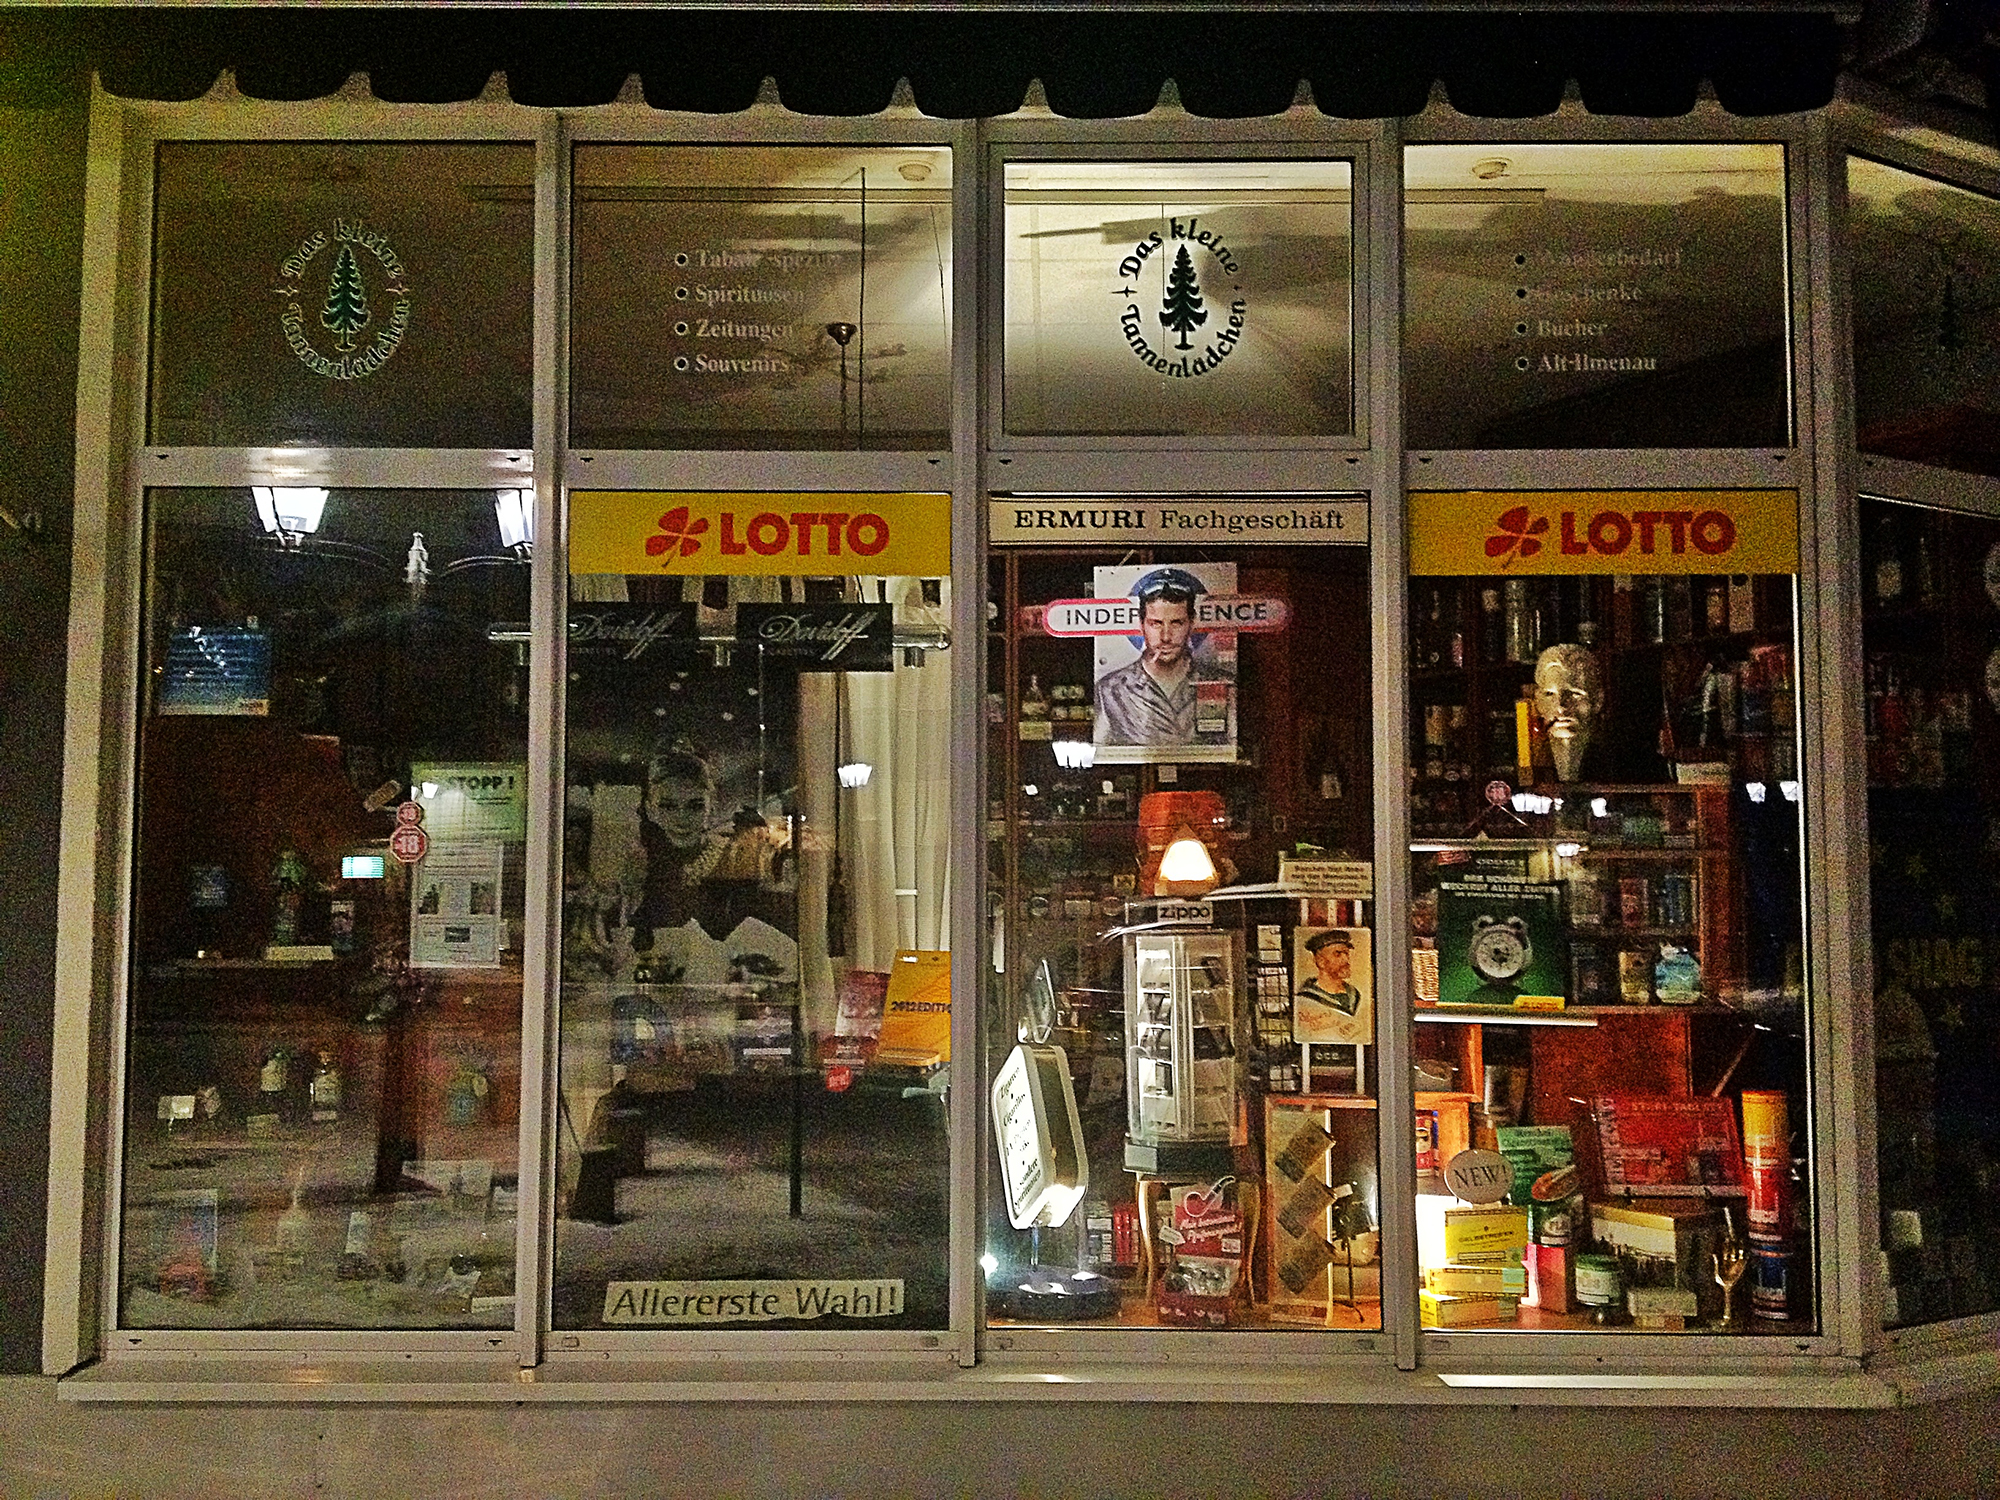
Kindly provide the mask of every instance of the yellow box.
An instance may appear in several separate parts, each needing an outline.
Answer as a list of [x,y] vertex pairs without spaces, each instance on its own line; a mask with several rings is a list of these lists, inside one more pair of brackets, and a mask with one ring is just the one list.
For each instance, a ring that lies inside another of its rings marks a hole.
[[1449,1264],[1429,1268],[1425,1274],[1426,1289],[1447,1296],[1509,1295],[1518,1297],[1526,1293],[1526,1276],[1524,1267],[1517,1264]]
[[1528,1210],[1524,1207],[1491,1205],[1445,1210],[1445,1256],[1447,1265],[1500,1265],[1521,1268],[1528,1239]]
[[1448,1296],[1426,1289],[1420,1290],[1420,1326],[1428,1328],[1447,1328],[1513,1320],[1517,1317],[1518,1299],[1511,1296]]

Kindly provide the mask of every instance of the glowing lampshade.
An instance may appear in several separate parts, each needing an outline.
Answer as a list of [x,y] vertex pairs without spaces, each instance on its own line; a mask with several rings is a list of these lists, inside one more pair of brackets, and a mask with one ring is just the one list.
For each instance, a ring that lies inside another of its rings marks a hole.
[[1222,797],[1214,791],[1153,792],[1141,797],[1137,833],[1140,892],[1152,896],[1198,897],[1222,882],[1214,852],[1227,831],[1228,819]]
[[266,533],[276,535],[284,546],[297,546],[304,536],[314,533],[319,527],[328,495],[326,488],[253,486],[252,490],[260,521]]
[[1162,857],[1157,876],[1160,881],[1176,883],[1213,882],[1216,876],[1215,867],[1205,845],[1191,834],[1177,838],[1169,844]]
[[502,543],[524,559],[530,554],[533,540],[533,519],[532,490],[502,489],[495,492],[496,519]]

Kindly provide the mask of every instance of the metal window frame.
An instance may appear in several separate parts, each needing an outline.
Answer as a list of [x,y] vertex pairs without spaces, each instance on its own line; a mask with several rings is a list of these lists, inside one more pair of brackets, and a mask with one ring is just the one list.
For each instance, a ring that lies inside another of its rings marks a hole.
[[[560,713],[565,614],[568,496],[579,490],[736,491],[875,491],[941,493],[952,497],[953,643],[983,638],[981,563],[965,529],[973,503],[962,427],[954,420],[953,448],[862,451],[572,448],[567,445],[568,403],[551,407],[558,434],[554,487],[559,515],[549,535],[565,532],[562,575],[551,584],[552,715]],[[976,1094],[960,1087],[950,1094],[948,1319],[942,1328],[898,1331],[596,1330],[550,1328],[543,1307],[540,1358],[553,1371],[654,1366],[666,1361],[789,1363],[834,1359],[870,1367],[900,1362],[937,1375],[974,1362],[971,1255],[960,1242],[977,1170],[977,1142],[965,1125],[977,1123]],[[810,122],[764,103],[736,116],[676,115],[624,101],[594,110],[561,112],[563,201],[568,206],[576,148],[592,144],[649,145],[869,146],[888,149],[902,143],[953,148],[953,243],[961,245],[959,217],[971,175],[964,170],[964,147],[972,128],[908,114],[890,119]],[[967,723],[978,714],[980,652],[953,649],[951,690],[954,718]],[[954,417],[969,402],[960,305],[964,257],[955,250],[951,404]],[[955,760],[950,797],[953,830],[973,827],[978,783]],[[977,994],[977,954],[954,937],[951,983],[955,994]],[[976,1051],[976,1006],[953,1006],[953,1051],[956,1058]],[[953,934],[978,931],[974,891],[961,887],[952,893]],[[555,298],[566,316],[573,219],[561,224],[561,283]],[[554,1220],[552,1194],[539,1258],[545,1287],[554,1281]],[[557,1076],[550,1057],[544,1123],[554,1141]],[[557,963],[550,971],[548,1038],[559,1038]],[[560,807],[563,768],[558,745],[549,776],[552,805]],[[560,861],[560,840],[552,831],[551,864]],[[553,931],[550,955],[559,956],[560,931]],[[560,340],[563,370],[568,371],[566,336]],[[560,926],[559,900],[550,918]]]
[[[1400,195],[1382,188],[1400,172],[1392,122],[1339,122],[1298,107],[1270,120],[1207,122],[1180,115],[1088,124],[1033,117],[994,122],[985,129],[978,172],[987,194],[980,237],[983,494],[1335,494],[1360,496],[1370,503],[1370,590],[1379,607],[1388,563],[1399,556],[1400,526],[1383,502],[1395,476],[1397,412],[1394,341],[1375,336],[1393,310]],[[1015,161],[1186,162],[1333,159],[1351,161],[1350,291],[1354,433],[1320,438],[1025,438],[1004,431],[1005,167]],[[1262,1364],[1346,1371],[1349,1378],[1415,1364],[1415,1291],[1407,1287],[1408,1318],[1399,1320],[1389,1309],[1406,1289],[1385,1274],[1383,1324],[1375,1330],[1292,1328],[1216,1331],[1078,1326],[982,1328],[981,1362],[1000,1370],[1055,1371],[1114,1360],[1153,1364],[1196,1361],[1222,1369]],[[1408,1022],[1393,992],[1408,974],[1378,956],[1378,1181],[1383,1207],[1381,1264],[1406,1251],[1414,1264],[1413,1163],[1406,1059]],[[1376,607],[1371,620],[1378,930],[1392,931],[1382,879],[1385,831],[1406,817],[1399,777],[1383,756],[1387,680],[1380,663],[1399,660],[1401,613]],[[990,883],[984,854],[975,843],[966,861],[979,875],[982,911]]]
[[[1886,110],[1867,86],[1846,85],[1833,111],[1772,121],[1741,121],[1707,102],[1681,121],[1604,120],[1570,100],[1550,117],[1508,124],[1457,117],[1441,101],[1404,123],[1344,125],[1300,108],[1267,120],[1206,123],[1163,108],[1136,120],[1084,123],[1034,116],[949,125],[900,107],[868,120],[804,120],[766,98],[739,116],[662,114],[628,97],[598,109],[541,112],[489,95],[467,106],[391,107],[354,85],[333,100],[297,105],[244,100],[226,83],[193,105],[141,105],[94,95],[89,125],[73,575],[60,858],[43,1369],[59,1375],[108,1353],[136,1367],[291,1365],[298,1400],[324,1389],[299,1377],[336,1359],[380,1371],[393,1361],[505,1374],[533,1364],[581,1392],[679,1369],[667,1400],[699,1395],[697,1368],[764,1367],[772,1377],[712,1386],[736,1398],[795,1394],[837,1367],[913,1374],[917,1391],[949,1391],[951,1370],[983,1363],[991,1379],[1089,1389],[1107,1364],[1124,1399],[1188,1399],[1188,1374],[1257,1366],[1314,1384],[1328,1365],[1343,1367],[1342,1399],[1398,1399],[1389,1364],[1497,1399],[1567,1400],[1616,1385],[1628,1400],[1697,1402],[1691,1382],[1731,1382],[1734,1399],[1848,1399],[1801,1393],[1800,1379],[1837,1382],[1868,1351],[1915,1362],[1992,1340],[2000,1315],[1880,1334],[1873,1263],[1872,1015],[1867,1004],[1866,850],[1855,827],[1858,708],[1804,706],[1814,1129],[1822,1332],[1805,1339],[1417,1331],[1413,1279],[1390,1276],[1376,1348],[1356,1348],[1340,1332],[1097,1334],[1062,1329],[1007,1349],[986,1334],[976,1264],[982,1225],[983,1089],[962,1086],[951,1096],[950,1326],[934,1335],[620,1335],[602,1347],[565,1349],[547,1323],[552,1234],[562,652],[565,500],[570,488],[949,490],[953,511],[954,629],[963,642],[984,638],[985,496],[1005,489],[1366,492],[1370,507],[1378,927],[1392,933],[1408,916],[1405,651],[1405,488],[1575,488],[1770,486],[1797,490],[1801,513],[1801,671],[1832,682],[1858,639],[1854,492],[2000,515],[2000,482],[1853,455],[1840,152],[1852,149],[1985,192],[2000,192],[2000,151],[1951,139],[1964,125]],[[170,1332],[113,1328],[136,755],[139,531],[148,489],[249,484],[301,466],[330,486],[482,489],[533,472],[539,546],[531,576],[530,757],[542,806],[531,814],[526,963],[516,1328],[497,1351],[489,1331]],[[1786,145],[1794,442],[1783,449],[1408,453],[1401,447],[1401,145],[1414,142],[1778,140]],[[152,142],[162,140],[516,140],[536,146],[532,450],[190,449],[145,443]],[[949,144],[954,150],[951,446],[947,453],[568,450],[566,443],[568,179],[575,144],[658,140],[680,143]],[[1013,155],[1310,155],[1354,151],[1353,436],[1305,442],[1126,443],[1005,437],[998,407],[1004,224],[998,164]],[[1391,962],[1380,976],[1384,1267],[1414,1268],[1407,973]],[[973,873],[953,894],[954,989],[978,998],[984,961],[983,735],[953,778],[954,863]],[[983,721],[983,652],[955,652],[951,702],[960,724]],[[977,1001],[954,1012],[954,1050],[983,1069]]]
[[[1855,302],[1846,228],[1848,157],[1857,156],[1989,198],[2000,212],[2000,154],[1991,137],[1971,140],[1944,135],[1926,111],[1866,85],[1846,85],[1827,122],[1827,184],[1833,207],[1824,249],[1829,266],[1824,303],[1838,361],[1830,395],[1836,413],[1825,434],[1827,466],[1834,476],[1841,571],[1843,659],[1859,664],[1863,657],[1860,501],[1879,500],[2000,520],[2000,478],[1860,452],[1856,432],[1857,380],[1853,349]],[[1866,860],[1848,876],[1852,962],[1866,1023],[1856,1025],[1855,1106],[1857,1201],[1851,1227],[1862,1269],[1860,1324],[1874,1367],[1894,1377],[1908,1372],[1914,1390],[1938,1383],[1930,1369],[1974,1357],[1973,1387],[1992,1383],[1992,1352],[2000,1331],[2000,1311],[1887,1328],[1882,1319],[1885,1290],[1880,1272],[1879,1168],[1874,1057],[1872,892]],[[1866,759],[1859,692],[1848,693],[1851,770],[1847,810],[1856,829],[1868,829]],[[1965,1388],[1966,1370],[1942,1378],[1939,1395]]]
[[[1785,149],[1785,265],[1792,434],[1786,446],[1727,449],[1539,450],[1411,450],[1405,457],[1405,483],[1410,490],[1779,488],[1797,493],[1800,537],[1799,670],[1820,662],[1827,644],[1820,631],[1834,549],[1820,545],[1827,490],[1815,467],[1824,402],[1816,366],[1814,262],[1808,246],[1825,232],[1815,115],[1744,121],[1706,100],[1681,120],[1625,119],[1589,115],[1573,93],[1554,114],[1517,123],[1467,119],[1438,102],[1405,123],[1405,144],[1779,144]],[[1809,1008],[1807,1057],[1819,1321],[1816,1333],[1765,1337],[1701,1333],[1648,1338],[1638,1333],[1529,1332],[1517,1329],[1427,1331],[1421,1335],[1421,1365],[1454,1379],[1498,1372],[1517,1382],[1574,1369],[1783,1373],[1860,1367],[1853,1258],[1840,1243],[1848,1157],[1836,1140],[1836,1123],[1853,1117],[1852,1069],[1835,1065],[1855,1007],[1835,962],[1837,908],[1824,876],[1854,859],[1853,832],[1827,804],[1843,770],[1827,753],[1825,722],[1802,680],[1799,728],[1804,790],[1805,867],[1801,876]]]

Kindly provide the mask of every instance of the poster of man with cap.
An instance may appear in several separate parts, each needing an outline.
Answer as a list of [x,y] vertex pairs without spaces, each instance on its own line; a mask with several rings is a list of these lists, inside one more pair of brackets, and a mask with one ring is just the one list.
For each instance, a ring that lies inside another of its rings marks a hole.
[[1235,563],[1100,567],[1092,575],[1095,598],[1133,598],[1140,606],[1141,636],[1099,636],[1096,647],[1094,736],[1099,763],[1236,760],[1236,631],[1197,629],[1195,601],[1205,595],[1232,595],[1236,585]]
[[1298,927],[1294,935],[1294,979],[1293,1038],[1297,1044],[1373,1044],[1372,964],[1370,954],[1370,933],[1367,929]]

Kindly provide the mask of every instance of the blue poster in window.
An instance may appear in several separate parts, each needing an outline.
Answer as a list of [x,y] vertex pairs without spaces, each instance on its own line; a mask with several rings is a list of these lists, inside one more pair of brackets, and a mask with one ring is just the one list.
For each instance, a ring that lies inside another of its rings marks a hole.
[[268,715],[269,709],[271,650],[269,636],[259,628],[193,625],[170,631],[156,695],[156,712],[165,715]]

